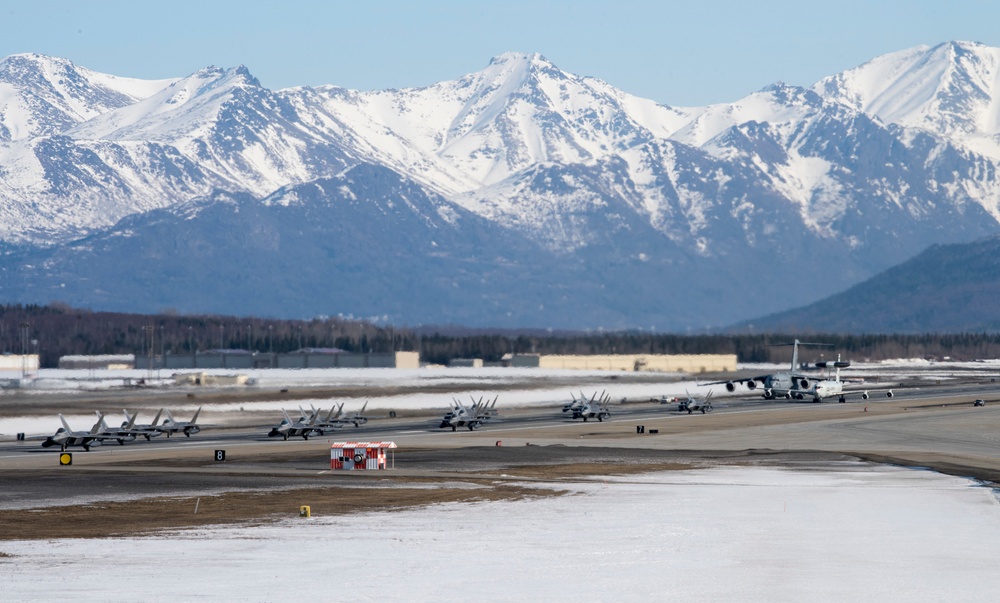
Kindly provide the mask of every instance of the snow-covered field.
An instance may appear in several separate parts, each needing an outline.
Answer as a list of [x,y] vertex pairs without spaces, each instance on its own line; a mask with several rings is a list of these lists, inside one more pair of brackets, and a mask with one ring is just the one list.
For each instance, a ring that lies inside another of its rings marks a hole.
[[573,492],[566,496],[517,501],[449,504],[399,511],[301,519],[289,508],[289,518],[268,526],[193,530],[142,538],[0,542],[0,579],[4,600],[86,599],[272,601],[301,599],[427,601],[667,601],[996,601],[995,578],[1000,570],[1000,504],[992,491],[968,480],[925,471],[847,463],[806,469],[726,468],[649,474],[559,485]]

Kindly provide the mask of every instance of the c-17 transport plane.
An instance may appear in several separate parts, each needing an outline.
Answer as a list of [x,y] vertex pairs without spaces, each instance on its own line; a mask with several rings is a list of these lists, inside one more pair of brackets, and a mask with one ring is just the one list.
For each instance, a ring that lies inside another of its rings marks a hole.
[[781,397],[789,399],[793,398],[802,399],[804,393],[808,393],[812,376],[799,372],[798,357],[798,346],[829,346],[833,344],[799,342],[797,338],[792,344],[773,344],[777,346],[793,345],[793,351],[790,371],[786,373],[777,373],[737,379],[707,383],[699,385],[711,385],[724,384],[728,392],[735,391],[735,383],[745,383],[748,389],[755,390],[758,386],[758,381],[763,388],[763,396],[766,400]]

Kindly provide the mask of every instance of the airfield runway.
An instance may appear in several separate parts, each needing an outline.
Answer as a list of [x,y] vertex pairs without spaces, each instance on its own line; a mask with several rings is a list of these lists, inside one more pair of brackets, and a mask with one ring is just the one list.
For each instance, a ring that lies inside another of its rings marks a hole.
[[[240,393],[199,394],[206,422],[219,424],[189,438],[175,436],[97,447],[90,452],[74,449],[72,466],[58,466],[58,452],[31,442],[0,441],[0,539],[94,537],[231,522],[263,521],[297,512],[300,505],[310,505],[314,513],[338,513],[444,502],[559,495],[557,491],[531,489],[531,481],[557,482],[624,473],[733,464],[811,465],[850,459],[928,467],[943,472],[1000,483],[1000,393],[992,383],[898,391],[896,397],[843,404],[769,401],[753,398],[720,400],[711,414],[678,413],[675,406],[644,402],[613,405],[610,421],[572,421],[556,407],[504,408],[499,419],[477,431],[439,429],[437,411],[410,411],[321,437],[268,440],[261,417],[224,421],[210,410],[214,404],[231,403]],[[392,440],[397,444],[392,471],[332,472],[329,467],[331,441]],[[90,404],[108,404],[109,393],[32,397],[33,412],[66,412]],[[170,402],[170,395],[160,392],[129,392],[128,404],[147,396],[146,408]],[[308,398],[330,392],[279,392],[284,396]],[[215,450],[226,450],[226,461],[215,462]],[[988,400],[986,407],[972,407],[975,397]],[[260,400],[280,393],[253,391]]]

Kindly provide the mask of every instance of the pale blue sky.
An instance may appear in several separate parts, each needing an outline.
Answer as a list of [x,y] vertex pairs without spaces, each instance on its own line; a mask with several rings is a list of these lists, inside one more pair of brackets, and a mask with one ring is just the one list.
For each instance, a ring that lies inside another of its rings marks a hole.
[[952,40],[970,40],[1000,47],[1000,2],[981,0],[801,1],[697,0],[683,2],[623,0],[617,2],[518,0],[504,2],[294,1],[193,2],[0,0],[0,56],[27,51],[67,58],[84,67],[115,75],[153,79],[184,76],[208,65],[227,67],[243,64],[268,88],[329,84],[365,90],[426,85],[482,69],[491,57],[508,50],[542,53],[564,71],[601,78],[626,92],[674,105],[697,105],[734,100],[776,81],[805,85],[889,51]]

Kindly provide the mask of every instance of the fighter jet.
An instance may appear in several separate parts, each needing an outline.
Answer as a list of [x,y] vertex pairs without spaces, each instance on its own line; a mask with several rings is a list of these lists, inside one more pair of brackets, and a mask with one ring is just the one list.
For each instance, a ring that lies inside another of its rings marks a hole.
[[[335,420],[342,425],[352,424],[357,427],[368,422],[368,418],[363,415],[368,403],[367,400],[361,408],[361,409],[349,415],[337,417]],[[343,408],[343,403],[341,406],[341,412]]]
[[581,390],[581,398],[576,398],[574,394],[571,392],[572,401],[565,403],[562,409],[562,413],[571,412],[582,407],[588,400]]
[[129,429],[137,436],[144,436],[149,441],[152,437],[156,437],[164,433],[157,428],[157,424],[164,409],[160,409],[150,424],[134,424],[138,415],[132,415],[125,409],[123,409],[126,421],[122,423],[122,429]]
[[711,402],[712,393],[711,389],[704,399],[700,400],[693,398],[686,390],[687,398],[678,402],[678,412],[688,411],[686,412],[691,415],[694,411],[699,410],[704,414],[713,410]]
[[313,432],[323,435],[327,432],[342,429],[347,423],[342,422],[343,416],[343,402],[339,406],[335,404],[330,409],[325,418],[320,418],[321,410],[317,410],[311,406],[312,413],[308,419],[304,415],[299,418],[299,423],[304,423],[308,426],[311,426]]
[[608,409],[611,399],[610,394],[606,395],[603,391],[599,399],[596,393],[582,405],[577,408],[573,409],[573,419],[583,418],[584,422],[591,418],[597,418],[600,423],[605,419],[610,417],[610,412]]
[[164,410],[166,417],[160,425],[155,427],[159,432],[167,434],[168,439],[172,433],[183,432],[186,437],[190,437],[190,435],[198,433],[201,429],[196,423],[201,410],[200,406],[190,421],[176,421],[172,416],[169,410]]
[[473,399],[473,404],[467,408],[461,402],[454,398],[451,408],[441,420],[440,428],[451,427],[453,432],[459,427],[466,427],[471,431],[479,428],[485,423],[493,419],[498,413],[495,407],[498,399],[498,395],[492,402],[488,401],[484,403],[481,397],[478,402]]
[[[111,432],[104,422],[103,413],[97,412],[97,420],[89,432],[73,431],[62,414],[58,415],[63,426],[41,443],[43,447],[59,446],[63,452],[69,446],[82,446],[85,451],[89,451],[91,446],[101,445],[106,440],[115,440],[122,444],[126,441],[130,441],[128,437]],[[135,439],[133,434],[131,440]]]
[[311,427],[313,431],[322,435],[328,431],[332,431],[343,428],[352,423],[356,428],[368,422],[368,418],[363,415],[368,403],[367,400],[359,411],[349,414],[344,414],[344,403],[332,406],[325,418],[320,418],[320,414],[323,410],[318,410],[311,406],[311,414],[307,417],[305,412],[303,411],[299,419],[299,423],[306,423]]
[[310,434],[317,431],[316,423],[318,413],[313,413],[311,417],[307,419],[304,417],[294,420],[289,416],[286,410],[282,409],[284,419],[277,425],[270,430],[267,437],[274,437],[281,436],[286,441],[291,436],[300,436],[307,440]]
[[100,426],[99,433],[104,439],[115,439],[121,446],[126,442],[130,442],[136,440],[136,433],[134,429],[134,425],[137,415],[132,417],[121,425],[121,427],[111,428],[106,423],[103,416],[98,413],[100,416],[99,422]]

